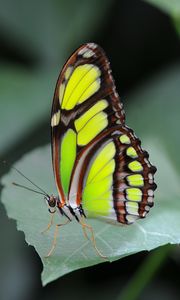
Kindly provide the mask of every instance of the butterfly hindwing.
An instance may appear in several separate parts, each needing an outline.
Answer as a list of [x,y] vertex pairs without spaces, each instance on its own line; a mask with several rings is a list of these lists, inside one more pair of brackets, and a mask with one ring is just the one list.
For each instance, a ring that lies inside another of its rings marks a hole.
[[[79,171],[77,166],[73,177],[76,178],[76,188],[70,194],[70,204],[74,207],[81,204],[87,216],[103,219],[107,221],[116,221],[125,224],[132,224],[136,219],[145,217],[149,210],[153,205],[154,190],[157,188],[153,178],[156,168],[150,164],[147,152],[142,150],[139,139],[136,138],[132,130],[125,126],[110,129],[107,131],[89,147],[89,149],[83,159],[84,152],[80,158],[79,164],[86,165],[81,167]],[[76,199],[72,197],[77,189]],[[75,188],[75,179],[73,185]]]

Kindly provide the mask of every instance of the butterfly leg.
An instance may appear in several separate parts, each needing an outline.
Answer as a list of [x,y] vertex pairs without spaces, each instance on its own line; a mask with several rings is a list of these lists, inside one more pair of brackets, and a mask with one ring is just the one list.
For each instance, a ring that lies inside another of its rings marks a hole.
[[40,232],[43,234],[48,231],[53,224],[54,215],[55,211],[52,213],[51,212],[51,216],[50,221],[45,229]]
[[101,253],[99,249],[97,247],[95,238],[93,228],[89,225],[84,222],[83,218],[80,220],[79,221],[82,227],[83,231],[84,234],[87,239],[89,240],[88,235],[87,237],[86,229],[88,229],[91,235],[91,241],[96,252],[101,258],[106,259],[107,259],[107,257]]
[[[86,231],[86,227],[82,226],[82,228],[85,239],[89,240],[89,239],[88,235]],[[81,225],[82,225],[82,224],[81,223]]]
[[56,246],[57,242],[57,240],[58,230],[60,226],[63,226],[69,223],[71,221],[69,220],[68,220],[64,223],[60,224],[56,224],[55,230],[54,233],[54,237],[51,249],[50,250],[46,256],[45,256],[46,258],[50,256],[51,256],[51,255],[53,252]]

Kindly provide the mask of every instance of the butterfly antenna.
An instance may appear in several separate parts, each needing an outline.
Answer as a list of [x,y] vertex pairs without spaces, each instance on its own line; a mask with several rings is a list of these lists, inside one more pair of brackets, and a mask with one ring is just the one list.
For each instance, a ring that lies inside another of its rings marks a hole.
[[24,186],[16,183],[12,183],[15,185],[20,187],[21,186],[23,188],[25,188],[29,190],[33,191],[37,193],[42,194],[48,197],[49,197],[48,193],[46,192],[31,180],[27,177],[19,170],[15,167],[14,166],[10,166],[8,162],[7,164],[7,161],[4,160],[3,163],[8,165],[23,177],[38,189],[42,192],[41,193],[39,192]]
[[37,191],[26,186],[13,182],[12,183],[12,184],[18,187],[23,188],[30,191],[43,195],[46,195],[47,196],[45,193]]

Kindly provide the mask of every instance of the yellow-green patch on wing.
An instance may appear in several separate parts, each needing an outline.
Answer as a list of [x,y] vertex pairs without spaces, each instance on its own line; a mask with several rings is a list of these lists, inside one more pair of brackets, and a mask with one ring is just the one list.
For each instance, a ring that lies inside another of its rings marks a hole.
[[69,66],[66,70],[64,75],[66,80],[68,80],[72,72],[73,68],[72,66]]
[[129,169],[134,172],[138,172],[143,170],[143,166],[142,165],[139,161],[135,160],[131,162],[128,164]]
[[114,172],[115,168],[115,160],[113,159],[111,160],[104,166],[102,168],[92,179],[91,182],[100,181],[104,178],[110,175]]
[[119,139],[122,144],[130,144],[130,138],[125,134],[124,134],[120,136]]
[[105,100],[101,100],[99,101],[88,110],[80,117],[76,120],[75,121],[75,127],[77,131],[80,131],[87,122],[94,116],[98,113],[105,109],[108,105],[108,102]]
[[60,106],[62,102],[65,89],[65,83],[61,83],[59,87],[59,100]]
[[83,208],[87,213],[89,217],[96,216],[96,217],[101,216],[108,216],[112,210],[112,194],[113,174],[115,167],[114,157],[115,153],[115,146],[113,142],[110,142],[101,149],[92,163],[86,181],[83,192],[82,201],[83,199]]
[[136,175],[131,175],[127,176],[127,179],[130,186],[143,186],[144,184],[144,179],[142,175],[140,174],[134,174]]
[[75,161],[76,155],[76,134],[72,129],[68,129],[63,138],[61,145],[61,149],[60,158],[61,156],[60,163],[60,168],[61,180],[64,191],[66,195],[68,194],[69,184],[71,176],[72,169]]
[[129,157],[133,158],[137,158],[138,156],[136,150],[131,146],[132,147],[128,147],[126,152]]
[[89,98],[99,90],[100,86],[100,79],[98,78],[96,78],[96,80],[90,83],[88,87],[85,89],[84,90],[78,100],[77,104],[83,103],[83,102]]
[[86,145],[95,137],[105,128],[107,127],[108,123],[107,114],[103,112],[101,112],[97,114],[78,132],[77,142],[79,146],[80,144],[81,146]]
[[104,167],[114,156],[115,154],[115,146],[113,142],[111,142],[104,146],[104,147],[99,153],[95,159],[90,169],[87,179],[86,184],[89,184],[93,179]]
[[128,188],[126,189],[127,199],[130,201],[138,201],[138,202],[142,200],[142,193],[141,189],[137,188]]
[[88,212],[92,215],[92,214],[95,215],[98,211],[98,215],[104,215],[104,216],[108,215],[110,210],[111,210],[112,194],[111,188],[112,184],[112,176],[109,176],[102,180],[103,181],[94,182],[86,186],[83,192],[83,206],[84,210]]
[[62,109],[70,110],[74,108],[78,103],[82,103],[86,100],[97,91],[100,87],[100,81],[99,76],[100,78],[101,73],[100,69],[96,66],[92,64],[85,64],[79,66],[75,68],[70,77],[67,83],[63,98],[62,105]]

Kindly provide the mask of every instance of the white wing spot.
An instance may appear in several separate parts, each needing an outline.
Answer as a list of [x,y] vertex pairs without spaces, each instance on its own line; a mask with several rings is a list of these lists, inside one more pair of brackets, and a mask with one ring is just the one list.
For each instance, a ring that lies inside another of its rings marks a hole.
[[138,216],[132,215],[127,215],[126,218],[129,224],[130,223],[134,223],[138,218]]
[[147,212],[145,210],[142,215],[144,218],[146,216]]
[[58,125],[60,120],[60,110],[57,111],[59,112],[57,112],[52,116],[51,123],[51,127],[54,127]]
[[152,203],[153,201],[153,197],[148,197],[147,199],[148,203]]
[[151,196],[151,198],[154,194],[153,190],[149,189],[148,192],[148,196]]
[[84,58],[88,58],[93,56],[95,53],[94,51],[86,47],[82,48],[78,53],[78,55],[82,55]]
[[144,158],[144,160],[148,167],[150,168],[151,166],[147,158]]
[[150,207],[147,205],[146,204],[145,209],[147,212],[150,210]]
[[153,183],[153,176],[150,172],[148,175],[150,185],[151,184]]
[[93,43],[89,43],[87,44],[89,48],[90,47],[92,49],[96,49],[97,47],[97,45]]
[[92,57],[95,53],[91,50],[89,50],[83,54],[83,57],[86,58]]

